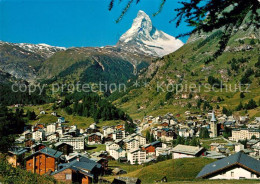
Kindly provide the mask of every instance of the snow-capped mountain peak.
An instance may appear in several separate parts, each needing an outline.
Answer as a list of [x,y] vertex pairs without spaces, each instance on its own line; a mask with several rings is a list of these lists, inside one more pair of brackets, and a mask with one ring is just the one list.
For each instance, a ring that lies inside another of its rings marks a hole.
[[121,36],[117,45],[123,49],[131,50],[135,52],[139,52],[155,56],[163,56],[175,51],[183,45],[183,43],[179,40],[163,32],[158,30],[154,27],[150,18],[145,12],[140,10],[137,15],[137,16],[133,21],[131,28],[125,33]]

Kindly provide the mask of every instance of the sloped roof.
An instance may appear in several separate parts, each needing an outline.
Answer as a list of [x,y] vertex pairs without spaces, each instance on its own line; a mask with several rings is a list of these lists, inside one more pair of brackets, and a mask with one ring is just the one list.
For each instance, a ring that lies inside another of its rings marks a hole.
[[197,154],[204,149],[203,147],[199,147],[184,145],[178,144],[180,145],[178,145],[172,149],[173,152],[182,153],[189,155],[195,155]]
[[205,166],[200,172],[197,176],[196,178],[204,178],[208,176],[224,169],[235,165],[239,165],[242,167],[246,168],[246,169],[256,173],[259,175],[260,175],[260,161],[253,158],[247,155],[242,152],[239,152],[230,156],[214,162]]
[[12,147],[11,149],[10,147],[9,153],[11,153],[15,155],[20,155],[28,151],[26,150],[28,149],[21,147]]
[[153,146],[160,143],[160,141],[155,141],[150,144],[151,145]]
[[31,156],[35,155],[39,153],[45,154],[52,157],[57,158],[59,158],[63,153],[59,151],[52,149],[48,147],[46,147],[32,154],[25,159],[32,157]]
[[88,176],[93,177],[93,174],[90,173],[95,167],[99,169],[101,168],[101,164],[98,163],[86,157],[82,157],[84,156],[80,157],[79,159],[80,160],[76,159],[69,163],[64,164],[60,164],[59,167],[62,166],[63,166],[63,168],[51,174],[54,175],[63,171],[67,169],[70,169],[81,172],[83,174]]

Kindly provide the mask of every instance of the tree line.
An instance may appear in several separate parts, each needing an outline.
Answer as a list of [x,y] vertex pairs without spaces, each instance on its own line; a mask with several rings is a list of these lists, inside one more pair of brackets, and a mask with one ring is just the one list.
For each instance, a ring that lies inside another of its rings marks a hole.
[[[118,108],[108,101],[97,94],[95,93],[83,93],[75,92],[77,93],[70,94],[65,96],[65,98],[60,105],[60,108],[64,108],[67,113],[69,114],[73,114],[81,116],[90,117],[94,118],[95,123],[100,121],[98,120],[104,120],[102,121],[111,120],[121,120],[128,121],[132,122],[132,120],[128,114],[127,114],[122,110]],[[54,104],[54,107],[57,107],[57,104]]]

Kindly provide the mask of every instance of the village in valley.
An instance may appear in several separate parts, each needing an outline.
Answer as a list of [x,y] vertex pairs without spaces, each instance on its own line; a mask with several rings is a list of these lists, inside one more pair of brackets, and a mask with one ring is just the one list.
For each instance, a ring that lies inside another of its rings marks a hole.
[[[211,111],[207,113],[193,113],[187,110],[184,115],[186,120],[178,120],[179,114],[168,113],[161,116],[146,116],[141,120],[134,120],[133,123],[129,122],[123,122],[113,126],[107,126],[99,127],[99,124],[94,122],[87,128],[79,128],[75,125],[69,126],[64,117],[60,117],[55,111],[50,114],[57,118],[57,122],[53,122],[37,123],[33,125],[24,127],[25,131],[16,140],[16,145],[9,150],[7,161],[15,167],[23,167],[29,172],[45,175],[53,176],[57,181],[68,183],[76,182],[81,183],[138,183],[143,182],[139,177],[129,177],[128,172],[123,168],[140,167],[150,165],[167,160],[175,160],[188,158],[193,159],[197,157],[212,159],[211,163],[207,164],[197,175],[196,178],[201,179],[259,179],[260,151],[260,116],[250,120],[248,116],[227,116],[217,111]],[[167,182],[167,177],[162,175],[161,178],[156,178],[155,182]],[[43,116],[47,113],[43,110],[39,113]],[[175,170],[174,165],[169,169]],[[130,125],[133,129],[128,129]]]

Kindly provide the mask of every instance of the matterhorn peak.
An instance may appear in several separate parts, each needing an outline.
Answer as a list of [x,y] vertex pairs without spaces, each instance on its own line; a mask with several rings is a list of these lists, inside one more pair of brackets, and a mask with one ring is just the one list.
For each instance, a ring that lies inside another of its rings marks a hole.
[[123,49],[131,50],[135,52],[139,52],[155,56],[163,56],[175,51],[183,45],[183,43],[179,40],[163,32],[158,30],[154,27],[150,18],[144,11],[140,10],[139,11],[136,18],[134,19],[131,27],[126,33],[121,36],[117,45]]

